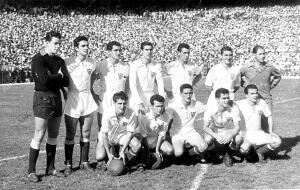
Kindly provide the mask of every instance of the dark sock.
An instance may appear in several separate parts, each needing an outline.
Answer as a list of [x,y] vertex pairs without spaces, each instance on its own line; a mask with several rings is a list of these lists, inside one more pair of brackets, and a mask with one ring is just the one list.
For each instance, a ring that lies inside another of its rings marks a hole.
[[88,162],[89,158],[89,152],[90,146],[90,142],[83,142],[82,150],[81,161],[84,162]]
[[135,165],[136,163],[137,165],[137,158],[136,160],[137,156],[137,152],[136,154],[133,150],[132,152],[132,149],[128,149],[130,150],[126,151],[125,155],[126,155],[128,165],[131,166]]
[[29,163],[28,174],[33,173],[37,172],[36,171],[36,164],[39,153],[39,150],[35,149],[34,150],[31,146],[30,148],[29,157]]
[[82,161],[82,153],[84,142],[80,141],[80,159],[79,163],[83,162]]
[[55,169],[54,162],[55,162],[56,146],[57,145],[51,145],[47,143],[46,144],[46,150],[47,164],[47,168],[46,166],[47,171],[52,171],[50,170]]
[[264,155],[263,154],[265,153],[270,151],[270,150],[267,145],[263,145],[265,146],[262,146],[257,149],[256,148],[257,153]]
[[65,144],[65,160],[67,165],[67,163],[68,161],[68,164],[72,164],[72,160],[73,152],[74,144]]

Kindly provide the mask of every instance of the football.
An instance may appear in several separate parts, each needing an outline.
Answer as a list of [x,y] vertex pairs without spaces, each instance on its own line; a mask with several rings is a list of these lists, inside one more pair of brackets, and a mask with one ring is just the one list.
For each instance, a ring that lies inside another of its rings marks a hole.
[[114,176],[118,176],[122,174],[124,171],[124,169],[125,167],[123,162],[122,159],[119,159],[115,158],[111,160],[108,166],[108,168],[107,168],[109,173]]

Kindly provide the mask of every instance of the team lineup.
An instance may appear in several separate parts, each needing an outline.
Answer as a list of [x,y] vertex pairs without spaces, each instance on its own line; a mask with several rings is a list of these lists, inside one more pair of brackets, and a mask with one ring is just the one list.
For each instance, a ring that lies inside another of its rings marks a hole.
[[[109,42],[106,47],[108,58],[99,62],[89,57],[89,45],[88,38],[84,36],[78,36],[73,42],[75,53],[68,58],[63,59],[57,55],[61,41],[61,34],[51,30],[45,37],[45,48],[32,57],[32,73],[35,85],[35,90],[33,98],[33,107],[35,126],[35,133],[30,144],[28,178],[31,183],[41,181],[36,173],[36,163],[39,155],[40,145],[47,130],[48,134],[46,145],[46,169],[45,174],[60,177],[67,177],[73,173],[73,159],[74,139],[78,122],[80,127],[80,169],[94,171],[89,162],[90,138],[92,125],[95,111],[97,112],[98,134],[96,149],[97,170],[104,171],[108,170],[111,175],[120,175],[130,171],[150,169],[157,169],[167,163],[180,163],[188,157],[188,162],[210,162],[214,164],[222,162],[229,167],[236,161],[246,160],[251,161],[254,154],[258,156],[258,161],[262,163],[266,162],[264,154],[281,146],[281,140],[276,131],[272,116],[273,108],[272,96],[270,92],[281,80],[281,75],[278,69],[265,61],[265,52],[264,47],[258,45],[253,48],[254,59],[240,69],[233,65],[233,51],[229,46],[225,46],[220,50],[221,56],[220,63],[210,69],[204,82],[210,93],[206,105],[197,100],[194,91],[194,87],[201,78],[201,69],[198,65],[188,62],[191,48],[188,44],[182,43],[177,47],[178,59],[170,64],[168,71],[172,86],[172,96],[167,96],[164,85],[161,65],[152,59],[153,44],[149,42],[142,42],[140,48],[142,57],[128,64],[121,61],[121,44],[115,41]],[[65,168],[63,174],[55,168],[55,158],[58,133],[63,113],[66,127],[65,147]],[[241,85],[244,89],[245,99],[235,101],[234,95]],[[202,117],[204,122],[202,134],[195,130],[195,124]],[[99,83],[100,93],[95,93],[93,87],[94,83]],[[61,92],[65,101],[64,108],[62,103]]]

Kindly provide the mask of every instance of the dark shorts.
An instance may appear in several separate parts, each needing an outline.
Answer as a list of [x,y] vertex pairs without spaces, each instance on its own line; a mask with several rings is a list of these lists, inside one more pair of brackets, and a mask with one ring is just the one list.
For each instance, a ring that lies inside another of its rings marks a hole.
[[36,91],[34,92],[33,101],[33,109],[34,115],[35,117],[39,117],[45,119],[53,118],[62,116],[62,102],[60,92],[57,93],[40,91]]

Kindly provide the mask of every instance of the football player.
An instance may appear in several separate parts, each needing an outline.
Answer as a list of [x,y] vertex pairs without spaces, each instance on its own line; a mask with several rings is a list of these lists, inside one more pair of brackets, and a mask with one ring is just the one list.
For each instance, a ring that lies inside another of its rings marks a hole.
[[[258,89],[256,85],[250,84],[245,87],[244,91],[246,95],[246,99],[238,101],[237,100],[237,104],[242,114],[244,120],[245,126],[241,131],[241,136],[245,139],[240,148],[240,153],[247,154],[251,146],[255,146],[258,157],[260,162],[264,163],[265,159],[264,154],[279,147],[281,143],[281,139],[275,132],[275,128],[272,116],[271,111],[267,104],[264,100],[259,98]],[[269,133],[264,132],[261,127],[261,118],[263,114],[268,119]]]
[[[239,144],[241,141],[238,135],[240,128],[239,121],[240,123],[239,108],[235,105],[231,106],[229,103],[230,97],[230,93],[228,89],[220,88],[215,91],[215,97],[217,101],[217,108],[216,112],[211,109],[207,110],[204,114],[204,122],[203,131],[205,132],[204,136],[205,140],[208,145],[208,150],[212,150],[215,146],[220,147],[223,151],[224,155],[223,156],[223,161],[225,165],[229,167],[233,165],[232,161],[232,157],[234,152],[230,147],[230,143]],[[217,158],[211,158],[215,160]],[[215,156],[215,154],[212,155]]]
[[149,111],[149,107],[151,107],[149,100],[152,95],[156,94],[157,90],[159,95],[165,96],[164,86],[162,74],[161,69],[161,64],[156,63],[152,58],[153,50],[153,44],[149,42],[142,42],[141,47],[142,54],[141,58],[137,60],[130,63],[130,71],[129,84],[131,92],[130,102],[130,106],[138,113],[144,114]]
[[[165,101],[164,97],[158,94],[154,94],[156,95],[151,96],[150,101],[151,105],[150,112],[146,113],[145,115],[139,114],[138,119],[138,124],[137,133],[142,136],[142,144],[144,147],[146,152],[153,152],[161,156],[171,156],[173,153],[173,147],[170,142],[166,141],[166,133],[172,116],[168,114],[165,110]],[[155,169],[157,168],[152,168]]]
[[64,172],[66,176],[70,175],[72,171],[72,159],[74,144],[74,139],[78,122],[80,126],[80,161],[79,165],[81,169],[92,170],[89,163],[90,136],[94,113],[98,107],[92,95],[91,90],[91,85],[90,81],[92,72],[95,71],[96,61],[88,56],[89,52],[89,47],[88,38],[84,36],[78,36],[74,41],[74,47],[77,55],[69,57],[65,60],[70,77],[70,84],[68,88],[68,95],[64,111],[65,117],[66,130],[65,147],[65,160],[66,168]]
[[33,110],[35,121],[35,129],[34,136],[31,142],[30,147],[29,159],[28,178],[29,182],[38,182],[39,178],[36,174],[36,164],[39,153],[41,143],[47,130],[48,136],[46,146],[46,156],[47,160],[46,167],[46,175],[52,175],[60,177],[63,175],[56,170],[54,164],[56,151],[57,139],[62,113],[62,105],[60,89],[69,85],[69,78],[64,60],[60,57],[56,55],[61,45],[61,34],[55,31],[51,31],[46,34],[45,39],[46,45],[45,49],[33,56],[31,69],[33,78],[35,85],[35,90],[33,98]]
[[[187,83],[193,86],[201,79],[201,71],[200,67],[195,64],[190,62],[189,60],[190,52],[190,47],[188,44],[182,43],[180,43],[177,49],[178,53],[178,58],[177,60],[170,63],[170,67],[169,72],[171,78],[172,86],[173,97],[176,98],[180,98],[180,92],[179,90],[181,85]],[[195,100],[195,95],[193,97]]]
[[[141,145],[140,141],[136,137],[132,136],[136,129],[137,125],[137,118],[133,109],[127,107],[128,96],[122,91],[114,94],[113,97],[114,105],[108,109],[104,111],[102,119],[102,126],[99,134],[98,135],[98,139],[96,150],[96,158],[100,167],[105,167],[104,161],[108,158],[108,163],[115,157],[119,158],[123,160],[124,164],[130,167],[136,163],[136,157],[140,151]],[[119,152],[117,153],[113,151],[116,146],[119,148]]]
[[172,126],[170,130],[172,137],[172,142],[174,149],[174,153],[175,157],[181,157],[184,152],[186,147],[190,147],[189,154],[193,157],[197,157],[202,156],[202,153],[207,149],[207,145],[203,138],[195,129],[195,121],[199,118],[200,114],[204,112],[206,107],[200,101],[196,101],[192,99],[193,95],[193,89],[192,85],[188,84],[182,84],[180,87],[180,91],[181,99],[178,99],[170,104],[169,107],[173,109],[173,112],[171,112],[173,120]]

